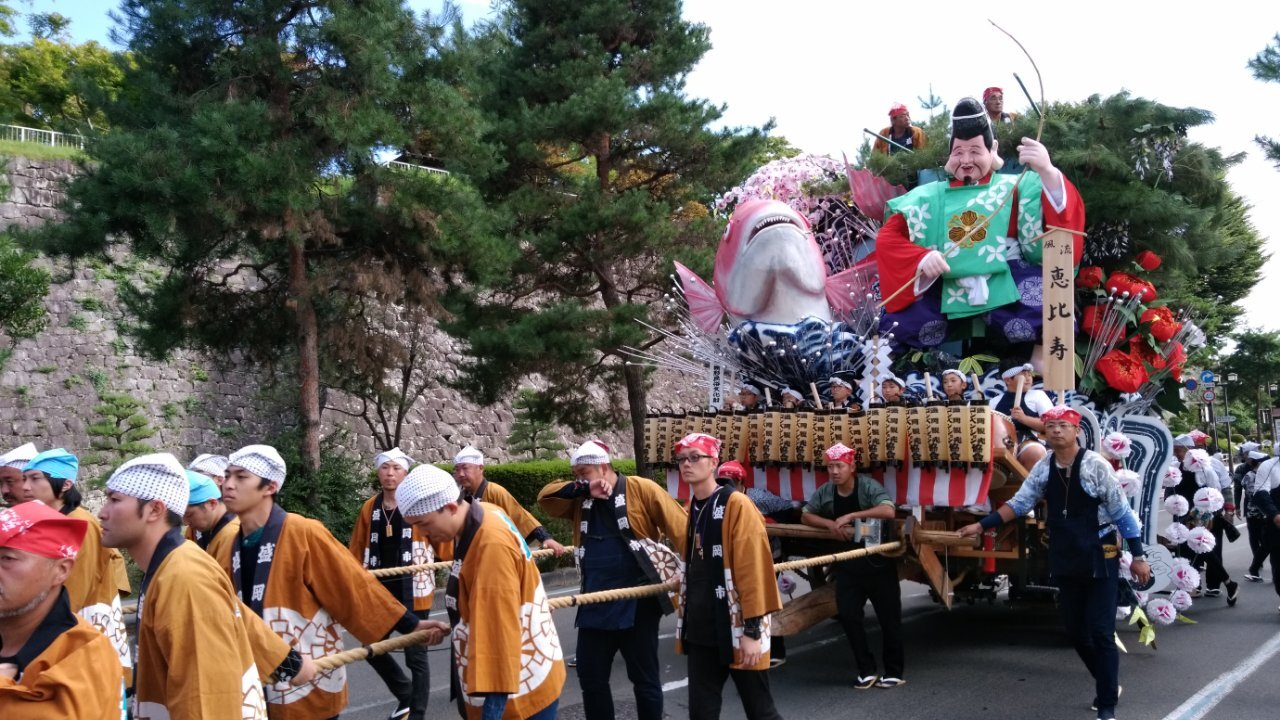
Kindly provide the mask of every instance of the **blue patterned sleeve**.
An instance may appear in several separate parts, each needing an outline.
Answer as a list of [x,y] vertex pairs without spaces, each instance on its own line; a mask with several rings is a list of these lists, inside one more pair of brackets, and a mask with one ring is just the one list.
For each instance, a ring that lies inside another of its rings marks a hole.
[[1027,514],[1043,496],[1046,483],[1048,479],[1048,469],[1052,454],[1034,465],[1026,479],[1012,498],[1006,504],[1013,509],[1016,517],[1021,517]]
[[1089,494],[1100,501],[1100,516],[1105,515],[1108,521],[1115,525],[1125,539],[1140,537],[1141,532],[1139,524],[1127,497],[1124,493],[1109,464],[1101,456],[1092,453],[1086,457],[1087,466],[1081,470],[1085,477]]

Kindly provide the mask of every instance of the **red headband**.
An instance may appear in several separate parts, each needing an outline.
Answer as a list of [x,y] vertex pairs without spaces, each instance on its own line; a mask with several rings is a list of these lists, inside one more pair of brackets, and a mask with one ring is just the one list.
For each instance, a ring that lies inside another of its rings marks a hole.
[[1081,419],[1081,414],[1077,411],[1063,405],[1064,406],[1055,406],[1045,411],[1040,414],[1040,419],[1045,422],[1054,421],[1065,421],[1070,423],[1074,426],[1078,427]]
[[691,433],[680,440],[675,444],[674,452],[678,454],[681,450],[688,449],[694,449],[705,455],[715,457],[719,457],[721,442],[714,437],[703,433]]
[[891,119],[901,114],[907,114],[908,110],[906,106],[900,103],[892,105],[888,113],[888,114]]
[[739,482],[745,480],[746,476],[746,470],[738,461],[729,461],[721,464],[717,471],[717,477],[726,478]]
[[983,93],[983,101],[985,102],[992,94],[999,93],[1003,96],[1003,90],[999,87],[992,86],[985,89]]
[[839,443],[827,449],[824,454],[825,457],[828,462],[840,462],[855,466],[857,451],[853,448],[846,446],[842,443]]
[[8,508],[0,509],[0,547],[20,550],[51,559],[75,558],[84,540],[88,527],[88,521],[67,517],[37,501],[31,501]]

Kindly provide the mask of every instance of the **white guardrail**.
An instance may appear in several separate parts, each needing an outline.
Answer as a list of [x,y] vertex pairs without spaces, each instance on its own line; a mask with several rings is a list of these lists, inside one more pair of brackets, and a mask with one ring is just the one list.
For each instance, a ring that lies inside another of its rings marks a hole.
[[441,169],[424,166],[397,160],[392,160],[385,163],[389,167],[396,168],[402,170],[417,172],[424,172],[449,176],[449,172]]
[[0,125],[0,140],[30,143],[35,143],[57,147],[72,147],[83,150],[85,138],[80,135],[14,125]]

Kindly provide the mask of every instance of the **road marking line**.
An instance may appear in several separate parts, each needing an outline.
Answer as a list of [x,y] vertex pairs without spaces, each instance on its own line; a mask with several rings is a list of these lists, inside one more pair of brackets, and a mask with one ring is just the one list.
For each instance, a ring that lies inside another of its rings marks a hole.
[[1280,650],[1280,633],[1278,633],[1235,667],[1216,678],[1164,718],[1164,720],[1200,720],[1233,690]]
[[673,690],[685,687],[688,685],[688,678],[687,677],[680,680],[672,681],[663,684],[662,689],[663,693]]

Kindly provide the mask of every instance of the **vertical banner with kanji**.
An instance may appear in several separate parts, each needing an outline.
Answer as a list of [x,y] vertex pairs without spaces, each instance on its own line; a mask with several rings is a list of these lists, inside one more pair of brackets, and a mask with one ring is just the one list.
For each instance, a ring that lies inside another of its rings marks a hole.
[[726,392],[727,370],[723,365],[713,364],[709,368],[708,388],[709,392],[708,401],[708,410],[717,411],[724,408],[724,401]]
[[1042,332],[1044,389],[1062,393],[1075,389],[1075,350],[1074,346],[1075,328],[1074,268],[1073,239],[1071,233],[1063,230],[1050,230],[1043,239],[1042,275],[1043,279]]

